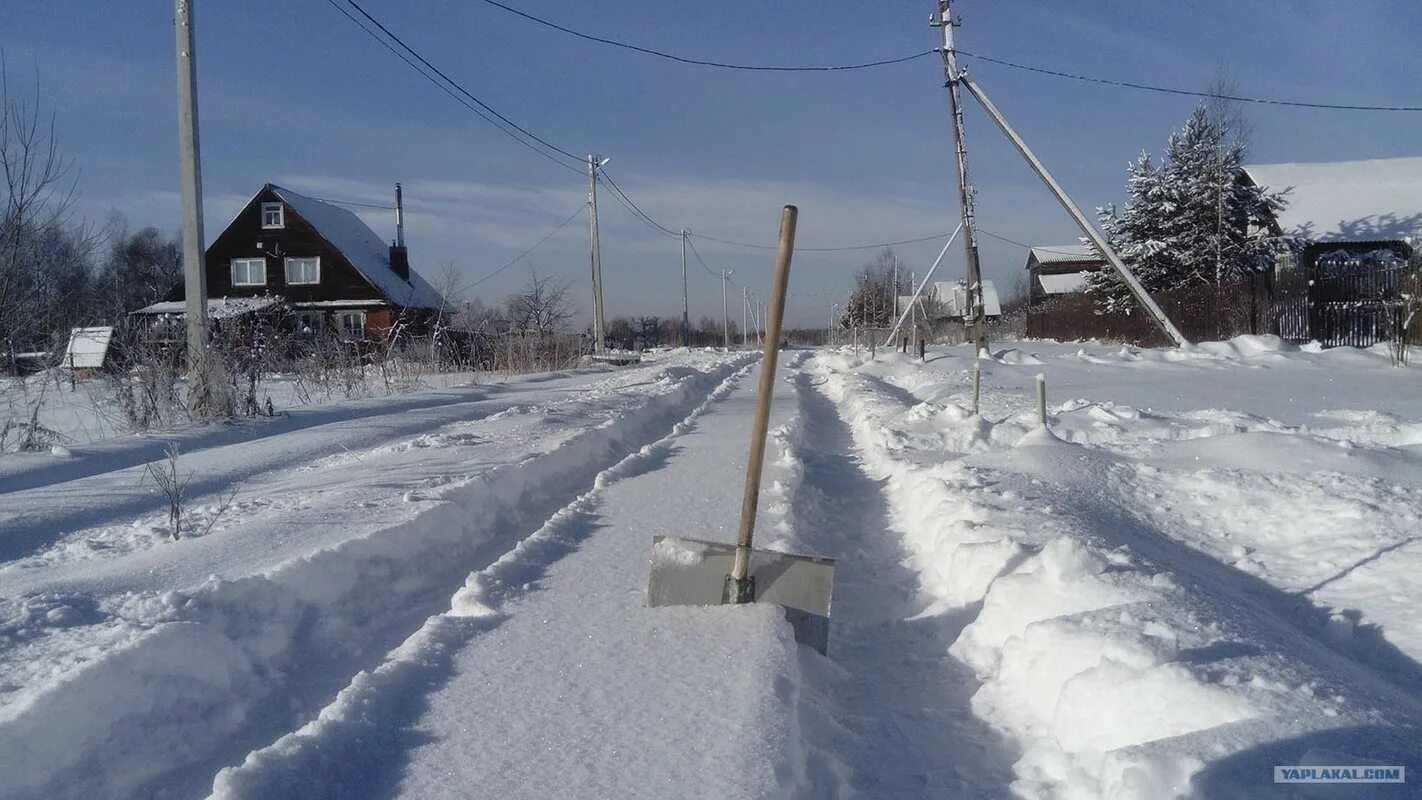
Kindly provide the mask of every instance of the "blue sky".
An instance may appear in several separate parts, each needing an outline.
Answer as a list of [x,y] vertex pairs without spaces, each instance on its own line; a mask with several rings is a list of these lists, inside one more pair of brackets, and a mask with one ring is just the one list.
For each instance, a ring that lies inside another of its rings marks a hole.
[[[492,107],[565,150],[612,154],[609,172],[642,209],[665,225],[732,239],[770,242],[782,203],[800,205],[802,246],[841,246],[911,238],[953,229],[958,211],[941,69],[933,57],[851,74],[734,73],[681,65],[566,37],[476,0],[360,0],[364,8]],[[405,184],[412,261],[431,278],[450,262],[467,281],[483,276],[538,240],[583,203],[587,182],[513,142],[426,82],[322,0],[198,0],[199,87],[207,237],[214,238],[244,201],[266,180],[319,196],[388,203],[395,180]],[[1160,3],[962,0],[958,45],[966,51],[1078,73],[1200,90],[1224,71],[1248,94],[1319,102],[1422,105],[1422,4],[1412,0]],[[177,174],[172,3],[165,0],[11,0],[0,5],[0,41],[13,85],[28,85],[36,71],[64,150],[80,167],[81,212],[98,219],[117,208],[135,225],[177,230]],[[932,1],[734,0],[700,4],[646,0],[506,0],[509,4],[590,33],[705,59],[759,63],[843,63],[894,57],[935,46],[937,32],[927,26]],[[1194,104],[1189,98],[1072,82],[964,59],[972,72],[1083,207],[1122,201],[1125,165],[1142,149],[1156,150]],[[1422,155],[1422,114],[1366,114],[1252,106],[1253,162],[1324,161]],[[966,122],[981,229],[1028,243],[1075,242],[1074,228],[990,123],[970,102]],[[599,199],[608,315],[679,312],[680,246],[638,223],[604,193]],[[790,322],[818,325],[872,252],[800,253],[791,277]],[[587,226],[580,217],[522,262],[473,292],[496,301],[526,280],[529,266],[573,280],[582,309],[587,309]],[[697,246],[711,267],[735,269],[738,282],[767,293],[770,254],[702,241]],[[986,275],[1008,285],[1022,269],[1024,249],[984,237]],[[720,313],[719,285],[692,261],[692,315]],[[941,243],[897,247],[908,269],[926,270]],[[394,235],[390,212],[362,210],[379,234]],[[961,248],[939,269],[961,275]]]

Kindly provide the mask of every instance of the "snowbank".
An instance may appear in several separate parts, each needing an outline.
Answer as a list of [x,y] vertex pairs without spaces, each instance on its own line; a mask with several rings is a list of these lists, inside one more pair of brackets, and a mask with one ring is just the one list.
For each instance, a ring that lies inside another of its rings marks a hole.
[[[921,402],[872,373],[901,369],[887,366],[857,369],[853,360],[823,357],[824,392],[838,404],[867,467],[885,482],[898,527],[904,531],[923,590],[938,599],[938,609],[961,609],[974,615],[949,652],[973,668],[983,684],[973,699],[973,711],[1010,735],[1022,747],[1014,790],[1027,798],[1164,798],[1193,792],[1192,782],[1211,761],[1279,739],[1383,720],[1395,726],[1393,743],[1406,742],[1419,705],[1399,684],[1378,680],[1365,666],[1339,660],[1307,624],[1294,625],[1282,594],[1260,600],[1261,588],[1178,547],[1134,518],[1102,488],[1120,480],[1122,466],[1105,454],[1063,441],[1046,430],[1029,431],[1018,414],[994,425],[946,401]],[[1273,342],[1249,342],[1235,351],[1276,352]],[[924,394],[942,399],[944,392],[919,386]],[[1300,758],[1302,749],[1269,757]]]

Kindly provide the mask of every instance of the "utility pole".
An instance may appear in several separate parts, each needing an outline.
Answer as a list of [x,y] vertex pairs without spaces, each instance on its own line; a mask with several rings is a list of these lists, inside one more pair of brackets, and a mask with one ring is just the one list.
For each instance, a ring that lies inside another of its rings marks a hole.
[[590,230],[591,244],[591,261],[593,305],[594,353],[603,353],[605,348],[603,298],[601,274],[599,232],[597,212],[597,170],[609,162],[610,158],[590,154],[587,158],[589,181]]
[[742,330],[743,340],[742,346],[745,348],[749,346],[749,316],[750,300],[748,287],[743,287]]
[[960,73],[956,60],[950,0],[936,0],[938,16],[930,23],[941,30],[941,48],[950,113],[952,118],[955,144],[956,164],[962,213],[966,262],[967,306],[965,320],[969,340],[973,342],[978,351],[986,350],[988,345],[985,321],[983,317],[982,288],[978,249],[976,237],[973,193],[969,178],[959,83]]
[[690,348],[689,331],[689,311],[687,269],[687,230],[683,228],[681,232],[681,257],[683,288],[683,312],[682,341],[683,347]]
[[839,303],[833,303],[830,307],[829,322],[827,330],[827,345],[834,346],[834,336],[835,324],[837,313],[839,307]]
[[728,351],[730,348],[729,325],[727,290],[730,275],[734,272],[729,272],[723,268],[721,272],[721,276],[723,285],[723,345]]
[[204,259],[204,242],[196,86],[196,68],[193,0],[175,0],[175,44],[177,67],[178,121],[180,168],[180,192],[182,207],[182,241],[187,339],[187,360],[189,380],[189,408],[204,414],[210,401],[206,352],[208,322],[206,300],[206,279]]

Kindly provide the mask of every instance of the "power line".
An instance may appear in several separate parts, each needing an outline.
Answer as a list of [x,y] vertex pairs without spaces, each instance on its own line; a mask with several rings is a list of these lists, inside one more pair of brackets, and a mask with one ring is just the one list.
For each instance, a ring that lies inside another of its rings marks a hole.
[[988,231],[978,227],[976,232],[994,239],[1033,250],[1056,254],[1072,256],[1081,256],[1084,254],[1028,244],[1005,236]]
[[[912,244],[941,239],[951,235],[951,231],[915,238],[869,244],[829,247],[801,247],[797,245],[796,252],[840,252],[869,250],[900,245]],[[721,238],[699,233],[689,233],[689,235],[710,241],[728,245],[764,250],[775,250],[778,246],[751,243]]]
[[708,266],[693,243],[688,240],[688,246],[699,264],[707,273],[718,280],[723,276]]
[[460,288],[459,292],[467,291],[497,276],[527,256],[558,233],[565,226],[584,211],[590,205],[585,202],[576,210],[547,234],[517,256],[508,262],[482,277]]
[[646,224],[664,234],[674,238],[680,238],[680,232],[672,230],[658,222],[643,211],[620,187],[604,168],[599,173],[599,177],[609,189],[613,192],[614,198],[619,199],[627,210]]
[[368,13],[354,0],[344,0],[352,7],[410,54],[460,92],[485,110],[526,136],[563,155],[577,162],[581,162],[582,158],[549,142],[514,122],[480,100],[406,44],[379,21]]
[[390,205],[369,203],[328,198],[316,197],[308,195],[311,199],[335,205],[356,207],[387,210],[395,210],[396,206]]
[[329,4],[364,32],[403,61],[423,77],[472,112],[501,132],[559,166],[581,174],[581,169],[571,166],[505,127],[489,115],[505,121],[511,126],[530,138],[580,162],[578,158],[530,133],[506,118],[436,68],[392,34],[382,25],[351,0],[345,0],[353,7],[418,59],[451,85],[446,86],[411,59],[350,13],[335,0],[325,0]]
[[1023,64],[957,49],[957,54],[1020,70],[1079,81],[1178,95],[1271,105],[1331,110],[1395,112],[1422,112],[1422,106],[1392,106],[1339,104],[1293,101],[1186,90],[1082,75]]
[[935,54],[936,50],[931,49],[905,56],[869,62],[839,65],[791,66],[736,64],[684,57],[663,51],[584,33],[516,9],[495,0],[482,0],[488,4],[538,24],[581,39],[633,51],[684,64],[733,70],[763,72],[834,72],[860,70],[902,63]]

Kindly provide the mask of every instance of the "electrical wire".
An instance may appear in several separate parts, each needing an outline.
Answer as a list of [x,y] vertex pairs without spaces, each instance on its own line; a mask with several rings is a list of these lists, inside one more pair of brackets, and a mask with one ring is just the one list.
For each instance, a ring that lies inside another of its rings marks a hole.
[[529,255],[559,232],[563,228],[586,209],[589,204],[585,202],[576,210],[547,234],[517,256],[508,262],[480,278],[460,288],[457,292],[463,292],[473,288],[495,277],[511,267]]
[[[900,245],[913,244],[942,239],[952,234],[951,230],[926,236],[902,240],[858,245],[827,247],[806,247],[796,246],[796,252],[843,252],[869,250]],[[697,233],[688,233],[692,236],[722,244],[762,250],[776,250],[778,245],[765,245],[738,241]]]
[[442,72],[392,34],[377,20],[366,12],[352,0],[345,0],[353,7],[407,51],[450,85],[444,84],[350,13],[335,0],[325,0],[329,4],[369,36],[398,57],[419,74],[476,115],[506,135],[555,164],[559,166],[581,174],[581,169],[570,165],[509,129],[496,120],[502,120],[517,131],[563,155],[581,163],[582,159],[541,139],[509,120]]
[[718,280],[722,279],[722,274],[710,268],[704,260],[699,252],[695,247],[695,245],[688,240],[688,245],[695,258],[702,268],[710,275]]
[[1422,112],[1422,106],[1395,106],[1338,104],[1283,100],[1187,90],[1089,76],[1032,66],[974,53],[956,48],[956,54],[1020,70],[1079,81],[1170,94],[1270,105],[1330,110],[1393,112]]
[[[1031,245],[978,227],[974,229],[976,233],[1011,244],[1038,251],[1062,255],[1083,257],[1082,253],[1059,250],[1046,247]],[[1089,253],[1084,257],[1091,257]]]
[[392,205],[377,204],[318,197],[307,195],[311,199],[335,205],[386,210],[395,210],[396,206]]
[[647,214],[622,190],[605,170],[599,170],[598,175],[599,182],[612,191],[612,196],[637,219],[662,234],[672,238],[681,239],[680,232],[674,231],[658,222]]
[[511,7],[495,0],[483,0],[483,2],[538,24],[581,39],[633,51],[684,64],[733,70],[761,72],[837,72],[867,69],[903,63],[935,54],[937,50],[931,49],[901,57],[861,63],[837,65],[789,66],[740,64],[720,62],[686,57],[654,49],[589,34],[575,30]]

